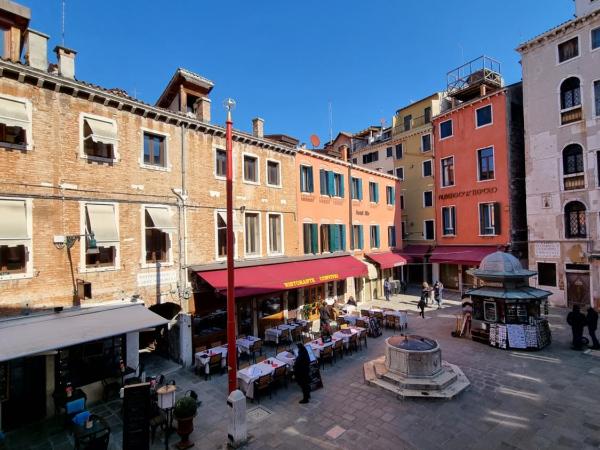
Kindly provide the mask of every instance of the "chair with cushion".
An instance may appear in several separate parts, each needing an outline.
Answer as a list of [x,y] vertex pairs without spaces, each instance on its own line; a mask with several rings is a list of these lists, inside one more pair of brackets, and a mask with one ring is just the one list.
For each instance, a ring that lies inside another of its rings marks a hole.
[[333,349],[334,363],[338,355],[342,360],[343,358],[343,354],[344,350],[343,341],[344,340],[340,339],[336,341],[335,341],[333,345]]
[[325,366],[325,361],[329,361],[330,364],[333,365],[334,355],[333,349],[333,345],[327,345],[320,351],[319,360],[324,370]]
[[205,371],[205,379],[208,379],[208,376],[212,376],[213,372],[219,371],[221,374],[223,370],[222,363],[222,353],[218,353],[211,356],[210,357],[208,365],[208,373],[207,375]]
[[260,404],[260,398],[265,392],[269,392],[269,397],[272,398],[271,386],[273,379],[271,374],[267,374],[259,377],[254,383],[254,397]]
[[89,411],[85,410],[78,413],[74,415],[72,419],[71,419],[74,424],[83,427],[91,415]]
[[278,387],[282,385],[284,385],[287,390],[288,385],[287,374],[287,366],[283,365],[282,366],[275,368],[275,370],[273,374],[273,384],[272,382],[273,387]]
[[86,412],[86,397],[81,397],[74,400],[68,401],[65,404],[65,411],[66,413],[65,424],[67,427],[71,424],[74,417],[80,413]]

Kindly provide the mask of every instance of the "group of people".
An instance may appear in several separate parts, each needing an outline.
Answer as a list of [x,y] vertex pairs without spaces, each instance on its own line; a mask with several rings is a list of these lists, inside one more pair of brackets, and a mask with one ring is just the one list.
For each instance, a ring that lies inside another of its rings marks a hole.
[[579,305],[573,305],[572,311],[567,316],[567,323],[571,326],[572,332],[572,348],[575,350],[582,350],[588,341],[583,335],[584,329],[587,326],[592,343],[592,349],[600,349],[600,344],[596,336],[596,332],[598,323],[598,314],[593,307],[590,306],[587,310],[587,314],[585,316],[580,310]]
[[443,285],[438,279],[431,288],[427,282],[423,282],[422,287],[421,296],[417,306],[420,310],[419,315],[423,318],[425,317],[424,312],[425,308],[429,305],[430,301],[432,305],[435,303],[438,309],[441,308],[442,302],[442,297]]

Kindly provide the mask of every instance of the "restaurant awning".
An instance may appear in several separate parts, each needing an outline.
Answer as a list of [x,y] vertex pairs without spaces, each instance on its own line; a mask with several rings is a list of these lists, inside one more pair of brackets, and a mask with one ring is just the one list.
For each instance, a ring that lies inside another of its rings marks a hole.
[[[337,280],[341,280],[351,277],[361,277],[367,275],[367,266],[352,256],[342,256],[336,257],[324,258],[248,267],[240,267],[235,269],[235,297],[242,297],[262,294],[309,286]],[[224,294],[227,288],[227,269],[207,271],[197,271],[198,275],[218,291]]]
[[425,257],[430,251],[430,245],[409,245],[404,247],[400,253],[406,260],[408,262],[423,262]]
[[401,254],[394,252],[388,251],[390,252],[386,252],[374,253],[366,254],[367,258],[379,264],[380,268],[385,269],[391,268],[404,265],[408,262]]
[[154,313],[141,304],[124,305],[87,308],[80,308],[53,313],[35,314],[29,316],[12,318],[0,321],[0,362],[28,356],[114,336],[168,324],[167,320]]
[[438,246],[433,251],[430,257],[430,262],[436,263],[462,264],[467,265],[478,265],[484,257],[498,250],[496,246]]

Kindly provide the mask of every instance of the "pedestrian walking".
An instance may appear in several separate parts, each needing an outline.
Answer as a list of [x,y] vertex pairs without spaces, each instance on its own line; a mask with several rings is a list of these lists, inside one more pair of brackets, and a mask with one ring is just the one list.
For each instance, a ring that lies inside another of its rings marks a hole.
[[586,320],[587,325],[589,334],[592,341],[592,349],[600,349],[600,344],[596,336],[596,332],[598,324],[598,314],[593,307],[590,306],[587,311]]
[[323,301],[319,310],[320,321],[320,325],[321,329],[327,324],[329,323],[331,317],[329,308],[327,304]]
[[443,303],[443,292],[444,286],[442,282],[438,280],[439,299],[438,305],[441,307]]
[[308,403],[310,398],[310,359],[307,351],[303,344],[297,343],[298,353],[294,365],[294,376],[303,393],[303,399],[298,403],[304,404]]
[[586,324],[586,318],[580,311],[579,305],[573,305],[572,311],[567,315],[567,323],[571,326],[572,330],[572,348],[575,350],[582,350],[583,330]]
[[390,285],[389,279],[385,279],[384,284],[384,293],[386,301],[390,301],[391,287],[391,283]]
[[430,288],[427,282],[423,282],[422,287],[421,297],[424,301],[425,306],[427,306],[428,302]]
[[425,318],[424,312],[426,304],[426,295],[422,295],[417,305],[420,311],[419,314],[422,318]]
[[437,280],[434,284],[433,288],[434,294],[434,299],[437,305],[437,309],[440,309],[441,305],[440,287],[441,283],[438,281]]

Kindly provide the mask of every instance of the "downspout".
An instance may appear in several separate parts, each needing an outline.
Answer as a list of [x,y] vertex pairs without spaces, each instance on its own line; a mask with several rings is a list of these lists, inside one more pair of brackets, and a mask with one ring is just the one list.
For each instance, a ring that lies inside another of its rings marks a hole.
[[186,272],[187,262],[186,242],[187,236],[187,225],[186,202],[187,198],[186,181],[185,127],[182,123],[181,128],[181,187],[171,189],[177,198],[179,221],[179,235],[178,240],[179,262],[179,275],[178,279],[179,287],[178,291],[179,299],[183,312],[188,312],[188,308],[186,303],[186,299],[184,295],[187,285],[187,276]]

